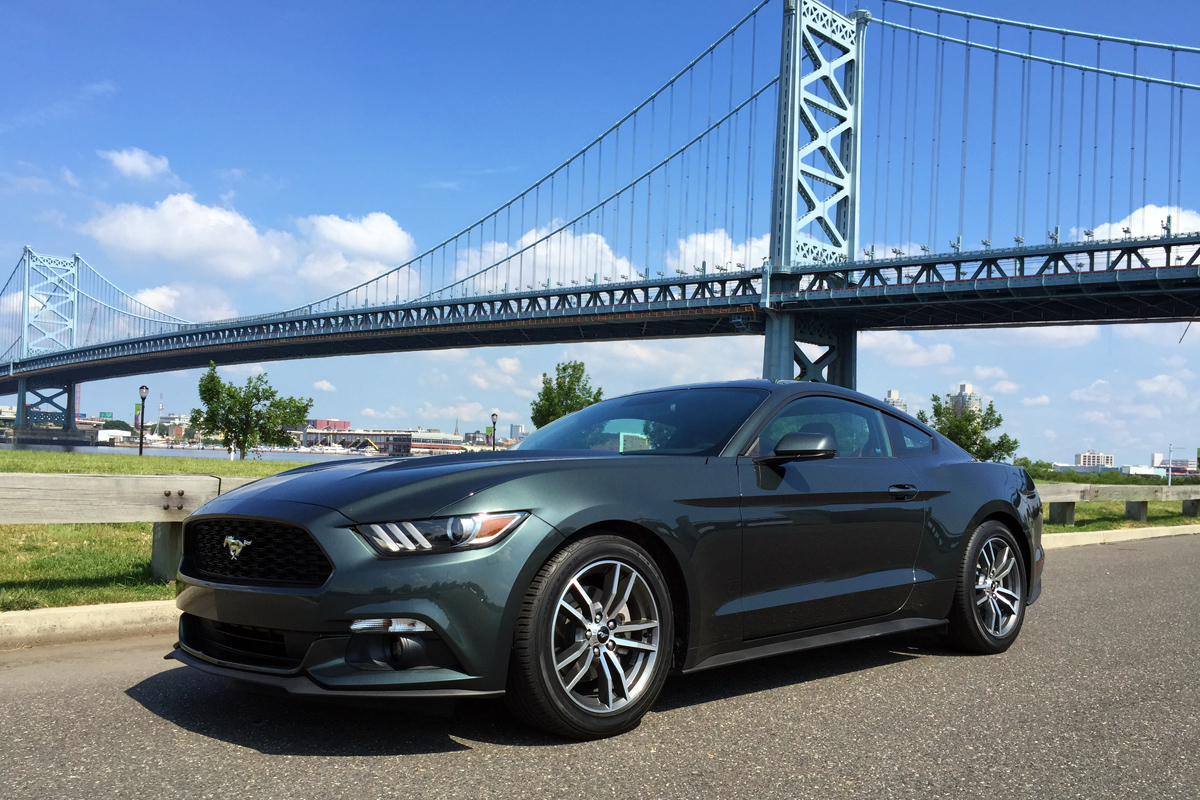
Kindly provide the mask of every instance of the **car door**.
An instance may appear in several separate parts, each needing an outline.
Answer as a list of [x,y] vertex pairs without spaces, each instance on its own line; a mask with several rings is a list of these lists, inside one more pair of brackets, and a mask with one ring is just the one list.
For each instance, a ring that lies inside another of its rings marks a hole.
[[[913,569],[924,522],[924,504],[918,497],[915,474],[900,458],[893,458],[883,416],[878,410],[843,398],[809,395],[790,402],[765,424],[745,455],[738,458],[743,524],[743,614],[745,639],[753,639],[885,615],[900,609],[913,586]],[[791,432],[820,433],[834,437],[837,453],[833,458],[789,462],[779,466],[755,465],[753,456],[769,454],[782,436]]]

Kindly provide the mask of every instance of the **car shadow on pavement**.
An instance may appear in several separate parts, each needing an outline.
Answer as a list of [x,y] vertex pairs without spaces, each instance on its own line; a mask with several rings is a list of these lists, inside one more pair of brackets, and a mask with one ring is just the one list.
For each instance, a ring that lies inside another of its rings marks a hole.
[[452,737],[520,746],[561,745],[564,740],[523,726],[508,714],[501,700],[473,700],[454,703],[420,703],[387,700],[329,701],[256,693],[229,686],[226,681],[183,666],[160,672],[127,689],[125,694],[157,716],[193,733],[271,755],[326,756],[386,756],[463,751],[471,748]]
[[[470,750],[470,740],[510,746],[570,746],[577,743],[531,729],[512,717],[501,700],[473,700],[438,704],[380,700],[324,701],[255,692],[230,686],[226,681],[183,666],[164,670],[125,690],[127,695],[156,716],[194,733],[270,755],[323,756],[390,756]],[[903,662],[924,655],[942,655],[936,640],[909,634],[772,657],[668,679],[652,712],[660,712],[762,692]]]

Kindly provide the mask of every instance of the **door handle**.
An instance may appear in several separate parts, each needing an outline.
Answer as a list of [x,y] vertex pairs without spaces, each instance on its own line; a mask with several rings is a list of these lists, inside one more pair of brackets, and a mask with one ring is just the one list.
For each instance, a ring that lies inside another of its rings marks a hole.
[[912,500],[917,496],[918,490],[916,486],[908,484],[899,484],[890,486],[888,491],[893,500],[902,501]]

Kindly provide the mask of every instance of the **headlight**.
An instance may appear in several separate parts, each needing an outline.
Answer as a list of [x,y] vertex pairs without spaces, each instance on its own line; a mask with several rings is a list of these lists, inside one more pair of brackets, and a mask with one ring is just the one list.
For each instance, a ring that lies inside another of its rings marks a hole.
[[495,543],[514,529],[528,516],[528,512],[492,513],[424,520],[392,522],[358,525],[353,528],[385,556],[392,556],[414,553],[443,552],[484,547]]

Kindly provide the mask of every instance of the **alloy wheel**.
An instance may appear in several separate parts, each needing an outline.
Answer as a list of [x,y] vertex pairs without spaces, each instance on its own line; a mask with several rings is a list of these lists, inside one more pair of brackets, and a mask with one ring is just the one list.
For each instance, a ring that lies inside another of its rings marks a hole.
[[551,631],[554,666],[561,687],[575,704],[592,713],[607,714],[618,712],[641,696],[650,683],[659,654],[660,638],[660,617],[657,603],[646,579],[628,563],[613,559],[604,559],[588,564],[574,574],[559,597]]
[[982,544],[976,561],[975,610],[982,628],[990,635],[998,639],[1006,637],[1019,622],[1023,599],[1022,571],[1018,566],[1019,555],[1004,538],[993,536]]

